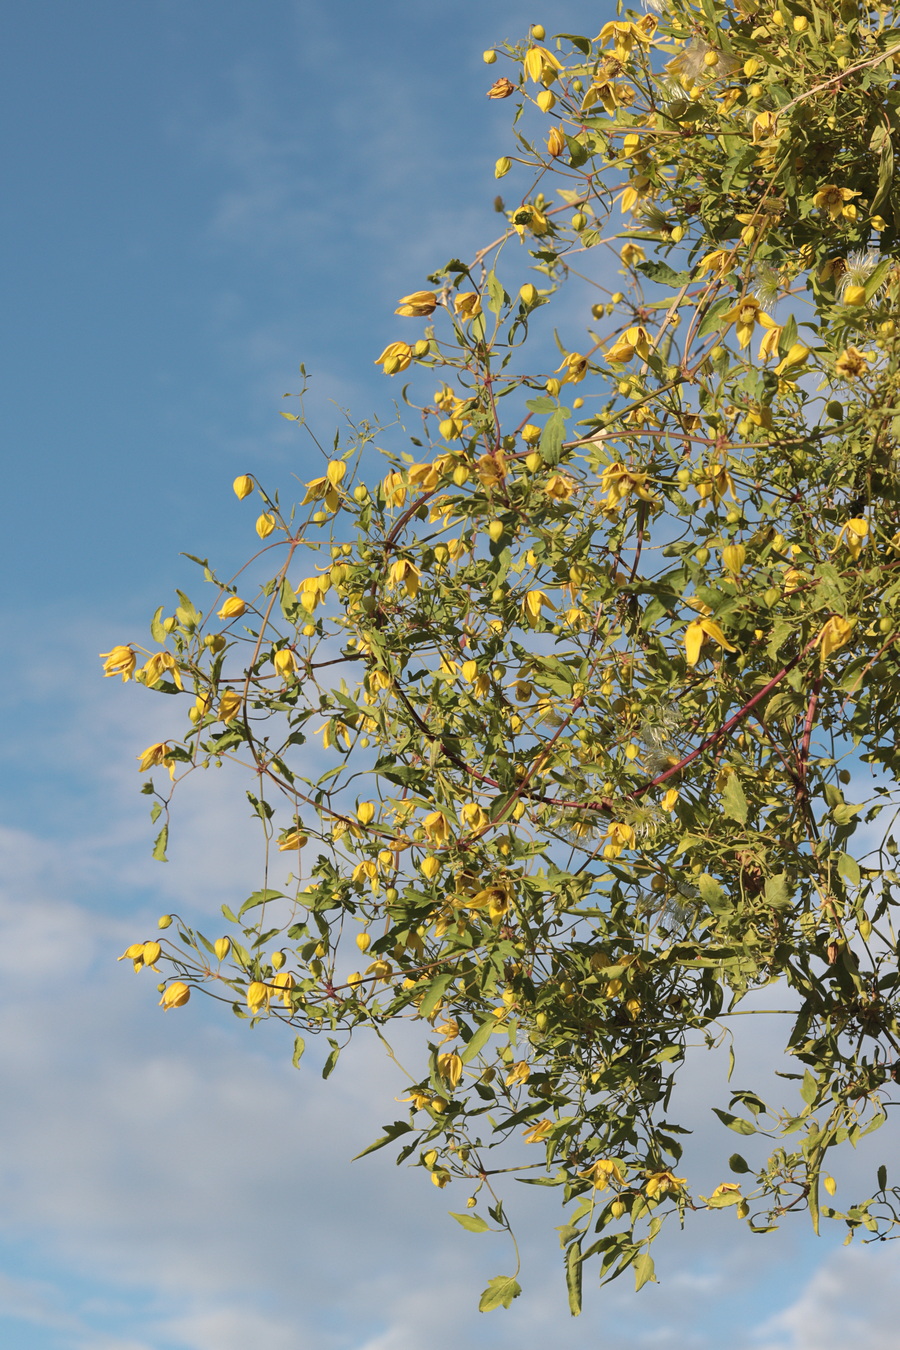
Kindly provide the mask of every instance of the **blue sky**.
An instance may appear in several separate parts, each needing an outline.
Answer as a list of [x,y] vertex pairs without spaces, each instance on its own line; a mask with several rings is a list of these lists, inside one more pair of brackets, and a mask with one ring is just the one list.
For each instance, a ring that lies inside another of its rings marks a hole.
[[[494,226],[492,162],[507,148],[508,105],[487,102],[482,49],[540,19],[549,30],[596,31],[611,10],[557,0],[532,13],[516,3],[390,4],[144,0],[139,4],[35,1],[8,9],[2,46],[3,422],[4,713],[0,909],[0,1345],[38,1350],[232,1350],[263,1342],[272,1350],[447,1350],[461,1342],[497,1350],[541,1344],[709,1350],[725,1339],[738,1350],[834,1350],[851,1338],[871,1350],[898,1345],[889,1292],[899,1262],[894,1248],[842,1250],[794,1225],[778,1238],[749,1240],[727,1216],[695,1224],[659,1260],[661,1283],[636,1297],[625,1284],[589,1293],[581,1320],[568,1321],[553,1227],[559,1216],[530,1195],[518,1201],[527,1234],[525,1293],[510,1313],[476,1314],[478,1291],[508,1258],[445,1217],[453,1202],[385,1156],[348,1163],[392,1115],[399,1086],[361,1044],[326,1085],[311,1067],[296,1073],[276,1028],[232,1026],[197,999],[182,1013],[163,1016],[150,986],[114,958],[169,908],[209,918],[255,877],[251,830],[226,782],[209,780],[182,802],[180,841],[167,868],[149,861],[150,831],[133,756],[167,729],[164,704],[100,679],[96,652],[145,636],[148,615],[194,577],[179,551],[243,560],[252,528],[229,486],[245,470],[285,492],[316,468],[302,435],[277,415],[303,361],[313,378],[309,409],[327,439],[342,408],[389,417],[392,390],[372,359],[401,330],[392,308],[451,255],[472,252]],[[698,1106],[699,1143],[715,1133]]]

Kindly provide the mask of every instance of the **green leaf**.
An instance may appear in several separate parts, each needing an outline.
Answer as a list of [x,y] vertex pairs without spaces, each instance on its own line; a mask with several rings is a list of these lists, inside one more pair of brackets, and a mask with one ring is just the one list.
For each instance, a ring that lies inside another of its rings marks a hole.
[[427,1019],[437,1006],[446,990],[455,978],[455,970],[443,973],[434,980],[423,1000],[419,1008],[420,1015]]
[[730,297],[718,300],[710,307],[699,327],[697,335],[699,339],[713,332],[724,328],[723,316],[733,305],[733,299]]
[[352,1160],[354,1161],[382,1148],[404,1134],[411,1132],[413,1127],[407,1122],[399,1121],[383,1127],[386,1133],[377,1139],[358,1154]]
[[293,1067],[299,1067],[300,1061],[305,1049],[305,1039],[300,1035],[295,1036],[292,1060]]
[[490,1226],[483,1217],[473,1212],[463,1213],[457,1213],[451,1211],[450,1214],[460,1225],[468,1231],[479,1233],[491,1231]]
[[539,452],[545,463],[552,466],[559,462],[562,446],[565,439],[566,429],[565,424],[570,414],[569,410],[562,407],[557,407],[547,420],[543,428],[539,445]]
[[565,1264],[566,1280],[570,1313],[574,1316],[580,1315],[582,1308],[582,1277],[583,1273],[581,1248],[579,1243],[573,1241],[566,1250]]
[[785,872],[767,878],[765,886],[765,900],[768,905],[776,909],[787,908],[792,902],[793,889]]
[[153,859],[159,861],[164,862],[168,861],[166,855],[166,850],[168,839],[168,825],[164,825],[156,838],[152,852]]
[[555,38],[566,40],[572,43],[572,45],[586,56],[590,56],[592,51],[592,44],[590,39],[584,36],[567,33],[559,33],[554,35]]
[[883,1164],[878,1167],[877,1174],[878,1188],[882,1191],[886,1189],[887,1183],[887,1167]]
[[729,773],[721,794],[723,807],[726,815],[742,825],[746,823],[748,811],[748,803],[742,786],[736,773]]
[[497,1030],[498,1024],[496,1019],[489,1017],[475,1031],[462,1052],[460,1057],[463,1063],[469,1063],[482,1049],[488,1041],[492,1033]]
[[842,852],[839,857],[837,867],[838,874],[853,885],[859,885],[861,878],[861,874],[859,865],[853,857],[845,852]]
[[487,275],[486,284],[488,295],[488,309],[497,316],[503,309],[509,302],[509,297],[492,269]]
[[250,909],[276,899],[283,898],[283,893],[274,890],[266,889],[255,892],[244,902],[240,908],[238,916],[240,918]]
[[164,606],[160,606],[155,612],[150,623],[150,629],[151,635],[155,641],[161,644],[165,643],[167,634],[160,621]]
[[643,1252],[634,1260],[635,1288],[638,1292],[646,1283],[656,1281],[654,1262],[649,1252]]
[[502,1276],[491,1279],[482,1294],[478,1306],[480,1312],[487,1312],[501,1306],[509,1308],[513,1300],[521,1294],[521,1287],[515,1278]]
[[743,1157],[737,1153],[733,1153],[729,1159],[729,1167],[732,1172],[739,1174],[749,1173],[751,1171],[750,1167]]
[[756,1129],[754,1125],[744,1119],[735,1116],[718,1108],[712,1108],[714,1112],[727,1127],[742,1135],[751,1135],[756,1133]]
[[564,133],[567,147],[569,152],[571,167],[576,168],[584,164],[587,160],[589,156],[588,150],[584,144],[576,138]]
[[340,1044],[329,1037],[329,1044],[333,1047],[326,1060],[322,1070],[322,1079],[326,1081],[333,1071],[337,1063],[340,1053]]
[[725,894],[716,880],[707,873],[702,873],[697,879],[697,886],[700,892],[701,899],[712,909],[721,909],[725,901]]

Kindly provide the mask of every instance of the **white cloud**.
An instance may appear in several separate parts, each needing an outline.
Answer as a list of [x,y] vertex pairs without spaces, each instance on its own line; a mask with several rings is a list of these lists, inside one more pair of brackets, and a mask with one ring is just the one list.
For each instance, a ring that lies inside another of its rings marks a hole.
[[884,1246],[852,1247],[836,1253],[814,1273],[794,1302],[759,1327],[751,1341],[756,1350],[844,1350],[851,1344],[868,1350],[895,1350],[900,1342],[897,1319],[897,1286],[900,1275],[900,1251],[893,1242]]

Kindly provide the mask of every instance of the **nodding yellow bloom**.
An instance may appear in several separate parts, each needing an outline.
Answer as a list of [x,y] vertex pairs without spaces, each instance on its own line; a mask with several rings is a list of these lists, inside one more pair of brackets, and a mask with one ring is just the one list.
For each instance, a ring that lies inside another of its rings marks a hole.
[[334,460],[328,463],[326,471],[326,477],[328,482],[332,488],[337,488],[343,480],[347,471],[347,463],[343,460]]
[[736,258],[733,250],[717,249],[707,254],[697,265],[697,277],[702,276],[708,271],[713,271],[718,277],[734,269]]
[[368,825],[375,818],[376,810],[374,803],[370,801],[364,801],[359,803],[356,814],[358,819],[362,825]]
[[707,637],[731,653],[737,649],[728,642],[720,626],[714,619],[704,617],[692,621],[687,627],[684,637],[687,661],[689,666],[695,666],[699,660],[702,647]]
[[139,772],[146,772],[153,767],[160,765],[168,768],[170,772],[170,777],[174,777],[174,762],[171,757],[171,748],[167,742],[153,744],[146,749],[137,757],[139,762]]
[[217,712],[218,719],[226,723],[234,719],[241,710],[243,699],[241,694],[237,690],[227,689],[221,695]]
[[647,485],[649,476],[646,472],[628,469],[623,463],[615,462],[602,471],[600,483],[601,490],[606,492],[606,507],[611,510],[617,509],[620,503],[633,494],[646,501],[655,503],[656,499]]
[[110,652],[98,654],[100,658],[104,663],[104,678],[121,674],[122,682],[127,682],[134,673],[136,665],[136,654],[130,645],[117,645]]
[[724,546],[722,550],[722,557],[724,565],[727,571],[735,575],[741,573],[746,557],[746,546],[739,543]]
[[832,221],[837,221],[842,219],[855,220],[858,214],[857,207],[852,204],[852,198],[860,196],[860,192],[839,187],[832,184],[825,184],[814,194],[813,203],[817,208],[827,214]]
[[758,317],[761,324],[766,330],[761,340],[757,359],[762,362],[777,354],[778,346],[783,330],[767,313],[761,312]]
[[163,676],[167,672],[171,674],[171,678],[179,689],[183,690],[181,675],[173,655],[166,650],[155,654],[149,658],[136,677],[149,688],[155,685]]
[[632,211],[635,206],[639,205],[643,197],[647,195],[647,190],[651,184],[651,180],[646,174],[639,174],[630,180],[628,186],[620,193],[619,201],[622,212]]
[[615,1160],[603,1158],[598,1160],[580,1174],[584,1178],[591,1181],[595,1190],[603,1191],[613,1182],[621,1185],[624,1181],[624,1174],[621,1164]]
[[844,539],[851,557],[855,561],[859,556],[869,531],[869,522],[863,518],[850,518],[841,529],[834,552]]
[[802,365],[810,353],[810,349],[802,343],[794,343],[786,355],[775,368],[775,374],[782,375],[788,370],[796,366]]
[[393,587],[402,586],[408,596],[414,599],[418,592],[421,572],[410,560],[401,558],[391,564],[388,574],[388,586]]
[[669,1170],[650,1175],[645,1185],[646,1192],[649,1197],[662,1196],[670,1192],[677,1193],[685,1187],[687,1179],[675,1177]]
[[431,463],[417,464],[410,467],[409,474],[409,482],[411,486],[426,491],[432,491],[437,485],[440,480],[444,465],[440,462],[449,457],[441,456],[438,461]]
[[523,601],[523,609],[530,622],[534,623],[540,620],[542,605],[550,609],[555,609],[554,605],[543,591],[535,589],[527,592]]
[[747,295],[734,308],[724,315],[725,320],[735,323],[735,330],[739,345],[745,348],[749,346],[756,323],[762,321],[760,316],[763,312],[759,301],[755,296]]
[[555,474],[544,485],[544,492],[552,501],[563,502],[568,501],[573,495],[575,488],[573,482],[563,475]]
[[436,811],[426,816],[422,822],[425,833],[432,844],[439,846],[447,842],[450,836],[450,822],[444,813]]
[[675,788],[671,788],[664,793],[660,803],[663,810],[670,813],[674,808],[677,802],[679,795],[679,791]]
[[406,494],[406,488],[401,474],[397,472],[390,472],[382,482],[382,490],[387,506],[401,506],[405,500]]
[[561,127],[553,126],[550,131],[547,138],[547,149],[550,156],[554,158],[559,156],[566,150],[567,144],[564,132],[562,131]]
[[637,22],[619,21],[609,21],[603,27],[599,35],[601,46],[611,42],[614,46],[615,54],[618,59],[626,57],[636,43],[650,45],[657,26],[657,19],[651,15],[647,15]]
[[526,1143],[539,1142],[543,1141],[554,1127],[554,1122],[549,1119],[544,1118],[529,1129],[523,1132],[523,1136]]
[[336,488],[327,476],[323,476],[310,481],[306,485],[306,492],[301,502],[301,505],[322,500],[329,511],[335,511],[339,505],[340,497]]
[[294,988],[295,982],[294,977],[290,972],[284,971],[280,971],[276,973],[273,982],[274,986],[279,992],[284,1007],[290,1009],[292,1005],[290,990]]
[[557,369],[557,373],[565,371],[565,375],[561,383],[578,383],[582,381],[587,373],[589,364],[588,357],[575,352],[568,354],[561,366]]
[[282,838],[278,843],[278,847],[280,851],[290,851],[303,848],[308,841],[308,836],[298,829],[294,829]]
[[136,943],[130,945],[125,951],[117,960],[130,959],[133,963],[133,967],[136,973],[142,968],[145,963],[144,956],[144,951],[147,944],[141,943]]
[[159,1002],[159,1006],[163,1006],[165,1010],[184,1006],[190,999],[190,987],[179,980],[167,986]]
[[607,360],[615,362],[627,362],[636,354],[644,361],[650,356],[650,338],[647,330],[640,326],[634,326],[625,331],[606,353]]
[[438,1055],[437,1060],[438,1072],[453,1089],[457,1086],[462,1076],[463,1066],[461,1057],[455,1052]]
[[270,513],[262,513],[256,521],[255,529],[260,539],[264,539],[276,529],[276,521],[274,516]]
[[406,370],[410,365],[413,354],[411,346],[404,342],[399,341],[388,344],[380,355],[373,363],[382,365],[385,374],[391,375]]
[[629,242],[624,244],[620,252],[620,259],[623,265],[627,267],[632,267],[636,262],[645,260],[646,256],[645,252],[642,247],[633,243]]
[[247,475],[240,475],[233,481],[233,489],[239,500],[243,500],[247,496],[251,494],[253,490],[253,482],[251,477]]
[[532,46],[526,54],[523,64],[526,76],[534,82],[548,85],[554,81],[558,72],[563,68],[560,62],[547,48],[539,46]]
[[778,113],[773,111],[763,111],[755,117],[752,127],[752,143],[757,144],[778,135]]
[[432,314],[437,304],[437,295],[430,291],[418,291],[400,298],[400,304],[395,313],[404,317],[426,317]]
[[247,608],[246,602],[238,596],[234,595],[227,598],[218,612],[218,617],[226,621],[242,617]]
[[287,681],[291,679],[296,672],[296,663],[294,655],[292,651],[288,649],[280,649],[273,654],[273,663],[278,674],[282,680]]
[[527,1082],[530,1077],[531,1071],[531,1067],[527,1061],[517,1061],[506,1076],[505,1081],[506,1085],[513,1085]]
[[607,828],[606,837],[609,841],[605,846],[603,850],[604,857],[610,860],[615,860],[625,848],[633,848],[635,841],[635,832],[632,826],[625,823],[611,822]]
[[821,660],[823,665],[831,654],[847,643],[851,635],[855,621],[850,621],[838,615],[832,615],[825,623],[816,641],[820,648]]
[[257,1014],[263,1006],[267,1008],[272,992],[264,982],[254,981],[248,987],[246,993],[246,1002],[252,1013]]
[[456,314],[464,319],[471,319],[481,314],[482,310],[480,296],[475,292],[458,293],[454,298],[454,310]]

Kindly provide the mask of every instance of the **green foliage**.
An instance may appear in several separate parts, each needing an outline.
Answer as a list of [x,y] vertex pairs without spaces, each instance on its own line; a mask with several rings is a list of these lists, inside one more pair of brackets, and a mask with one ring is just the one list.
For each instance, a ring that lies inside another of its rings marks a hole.
[[[464,1228],[509,1230],[495,1176],[559,1188],[569,1305],[578,1312],[585,1263],[610,1280],[633,1266],[637,1287],[655,1278],[650,1248],[667,1216],[727,1208],[761,1233],[797,1209],[882,1236],[898,1221],[898,1196],[881,1168],[875,1194],[837,1210],[818,1198],[827,1153],[878,1129],[900,1070],[894,812],[900,667],[900,340],[900,199],[892,177],[899,122],[892,9],[846,3],[675,0],[660,13],[608,23],[596,39],[569,35],[507,48],[511,76],[491,94],[516,98],[515,147],[496,167],[522,190],[501,237],[468,264],[453,259],[397,310],[421,335],[387,345],[378,360],[387,375],[410,373],[402,396],[416,420],[410,455],[394,430],[362,425],[335,450],[291,512],[261,489],[264,581],[251,599],[200,562],[216,596],[204,617],[184,594],[173,617],[152,619],[159,645],[136,676],[147,686],[194,701],[185,734],[147,749],[141,767],[168,768],[173,787],[196,768],[231,760],[249,769],[269,883],[240,907],[227,961],[182,920],[162,954],[180,983],[330,1040],[326,1077],[353,1032],[412,1022],[423,1034],[404,1114],[367,1151],[394,1143],[440,1187],[470,1188]],[[679,1173],[684,1129],[669,1115],[685,1056],[732,1041],[736,1017],[752,1013],[779,1027],[788,1067],[783,1102],[729,1089],[715,1115],[756,1148],[708,1198]],[[592,315],[576,339],[569,305],[550,361],[541,312],[568,284]],[[480,1308],[507,1307],[520,1290],[513,1276],[490,1281]],[[108,654],[107,673],[133,673],[131,647]],[[376,433],[389,472],[371,473]]]

